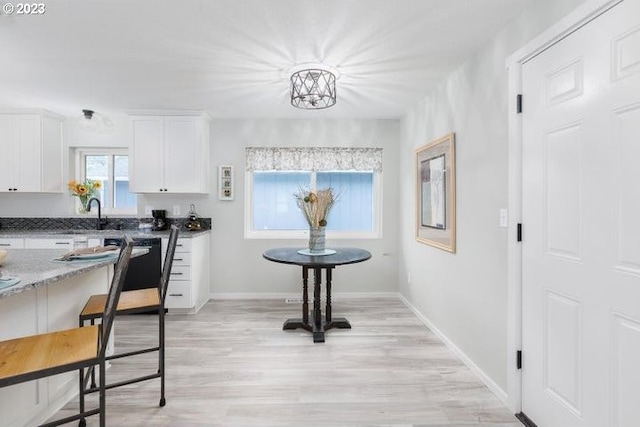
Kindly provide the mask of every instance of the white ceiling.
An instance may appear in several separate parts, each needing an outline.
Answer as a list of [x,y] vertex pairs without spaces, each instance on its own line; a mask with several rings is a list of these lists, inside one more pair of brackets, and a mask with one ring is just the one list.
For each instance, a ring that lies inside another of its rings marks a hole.
[[[311,117],[334,118],[397,118],[421,99],[436,82],[461,64],[527,6],[532,0],[131,0],[51,0],[46,2],[46,13],[40,16],[0,16],[0,106],[46,108],[68,115],[79,115],[82,108],[106,111],[137,109],[184,109],[207,110],[216,118],[288,118]],[[322,111],[304,111],[292,107],[289,101],[288,72],[294,65],[308,62],[321,62],[339,69],[342,75],[337,84],[338,103],[333,107]]]

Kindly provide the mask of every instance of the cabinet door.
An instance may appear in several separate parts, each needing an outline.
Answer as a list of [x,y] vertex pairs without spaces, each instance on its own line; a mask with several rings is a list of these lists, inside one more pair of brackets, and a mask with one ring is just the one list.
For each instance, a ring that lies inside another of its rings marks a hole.
[[0,116],[0,151],[3,155],[0,155],[0,192],[9,192],[14,186],[14,167],[15,151],[18,147],[15,143],[16,139],[17,130],[13,116]]
[[[15,184],[18,192],[40,192],[42,188],[42,159],[41,132],[41,121],[39,116],[33,115],[20,115],[16,117],[17,123],[17,141],[16,176]],[[54,158],[49,161],[55,161]]]
[[131,152],[130,175],[130,187],[132,192],[151,193],[155,193],[164,192],[165,187],[164,180],[164,137],[163,118],[145,117],[143,118],[132,118],[133,138]]
[[41,135],[42,164],[41,171],[41,192],[55,193],[61,193],[67,188],[63,183],[63,170],[62,123],[59,119],[43,116],[41,126],[42,126]]
[[202,159],[199,150],[201,144],[196,125],[196,120],[192,118],[178,117],[172,118],[165,118],[165,185],[168,191],[174,193],[192,193],[200,191],[200,169],[198,166],[200,162],[208,160]]

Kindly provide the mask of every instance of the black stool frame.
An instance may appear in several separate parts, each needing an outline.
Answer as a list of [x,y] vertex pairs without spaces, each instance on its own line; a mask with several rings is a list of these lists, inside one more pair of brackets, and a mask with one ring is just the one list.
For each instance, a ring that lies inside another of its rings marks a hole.
[[[159,406],[162,407],[166,405],[165,391],[165,302],[179,231],[175,225],[172,225],[163,266],[162,275],[158,284],[159,300],[159,305],[148,305],[126,309],[116,309],[115,316],[132,314],[158,309],[159,335],[157,346],[110,355],[105,357],[106,361],[158,351],[158,369],[157,373],[137,377],[122,381],[112,383],[105,385],[105,389],[110,389],[149,380],[156,378],[160,378],[161,385]],[[101,314],[83,315],[79,315],[79,326],[84,326],[86,321],[90,321],[91,326],[95,324],[95,320],[102,318]],[[95,376],[93,371],[91,377],[92,381],[90,388],[80,386],[80,394],[92,393],[100,390],[95,383]]]

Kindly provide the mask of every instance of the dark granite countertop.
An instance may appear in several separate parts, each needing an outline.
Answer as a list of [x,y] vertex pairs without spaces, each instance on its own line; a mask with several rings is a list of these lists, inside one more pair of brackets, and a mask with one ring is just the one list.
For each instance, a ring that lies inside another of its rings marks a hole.
[[[52,249],[16,249],[10,251],[0,268],[0,272],[3,277],[11,276],[20,278],[19,283],[4,289],[0,289],[0,299],[54,283],[64,279],[116,263],[117,257],[109,257],[93,260],[72,261],[62,262],[53,260],[68,252],[66,250]],[[139,256],[149,252],[145,249],[134,249],[132,256]]]

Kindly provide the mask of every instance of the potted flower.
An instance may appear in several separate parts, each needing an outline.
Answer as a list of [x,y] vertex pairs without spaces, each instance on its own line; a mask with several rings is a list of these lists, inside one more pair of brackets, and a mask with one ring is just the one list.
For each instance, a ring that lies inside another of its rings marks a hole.
[[78,197],[81,205],[78,209],[78,213],[82,214],[87,213],[86,207],[87,203],[90,198],[95,196],[97,192],[102,186],[101,181],[88,179],[83,180],[85,181],[79,182],[73,179],[68,183],[68,187],[72,196]]
[[309,251],[312,253],[323,253],[325,249],[325,228],[327,224],[327,218],[331,210],[337,199],[332,188],[328,187],[314,191],[307,191],[302,189],[294,195],[298,207],[301,209],[310,228],[309,235]]

